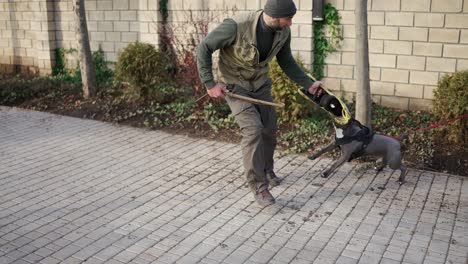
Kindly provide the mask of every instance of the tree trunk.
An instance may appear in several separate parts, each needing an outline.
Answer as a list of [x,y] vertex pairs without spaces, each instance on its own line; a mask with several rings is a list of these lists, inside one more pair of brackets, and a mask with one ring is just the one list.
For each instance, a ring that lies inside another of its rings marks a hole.
[[356,66],[357,70],[356,83],[356,119],[366,126],[371,126],[371,95],[370,91],[369,68],[368,38],[367,8],[367,0],[356,0],[355,24],[356,36]]
[[74,0],[75,26],[76,35],[78,42],[79,58],[81,74],[82,81],[83,87],[83,97],[86,98],[95,95],[96,89],[96,79],[95,72],[92,61],[92,57],[89,40],[87,26],[85,8],[85,0]]

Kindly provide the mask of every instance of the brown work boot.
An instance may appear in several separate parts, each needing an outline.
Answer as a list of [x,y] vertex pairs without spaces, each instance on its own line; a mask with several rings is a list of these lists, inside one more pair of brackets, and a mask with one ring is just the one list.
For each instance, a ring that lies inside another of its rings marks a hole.
[[280,185],[282,178],[277,177],[275,173],[272,171],[268,172],[266,172],[266,176],[269,182],[269,184],[272,188],[273,187]]
[[275,203],[275,199],[274,198],[271,194],[268,189],[265,189],[265,190],[258,192],[258,191],[254,193],[255,199],[260,206],[266,206],[271,205]]

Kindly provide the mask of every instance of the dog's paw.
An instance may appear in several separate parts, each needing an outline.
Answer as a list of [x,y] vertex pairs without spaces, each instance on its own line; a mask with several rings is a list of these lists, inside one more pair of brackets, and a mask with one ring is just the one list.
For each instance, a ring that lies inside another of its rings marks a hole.
[[377,173],[381,172],[384,168],[383,166],[375,166],[374,169]]
[[313,160],[317,159],[319,156],[320,155],[312,154],[314,155],[310,155],[308,158],[308,159]]

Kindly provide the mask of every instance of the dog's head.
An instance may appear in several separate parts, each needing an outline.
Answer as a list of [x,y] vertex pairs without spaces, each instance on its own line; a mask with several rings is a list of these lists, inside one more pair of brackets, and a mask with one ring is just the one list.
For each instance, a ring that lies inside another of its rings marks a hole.
[[333,120],[333,124],[337,138],[341,138],[344,136],[349,136],[354,135],[357,131],[361,130],[363,126],[360,122],[353,118],[350,118],[345,124],[338,122],[334,119]]
[[347,107],[339,98],[335,96],[330,92],[331,93],[323,93],[318,99],[318,103],[323,109],[327,111],[332,118],[334,123],[341,124],[339,125],[344,125],[348,124],[351,118],[349,111]]
[[337,97],[330,91],[323,87],[319,87],[314,94],[310,94],[307,89],[299,89],[301,95],[317,104],[329,114],[333,120],[333,122],[344,125],[348,123],[351,117],[350,113],[346,105]]

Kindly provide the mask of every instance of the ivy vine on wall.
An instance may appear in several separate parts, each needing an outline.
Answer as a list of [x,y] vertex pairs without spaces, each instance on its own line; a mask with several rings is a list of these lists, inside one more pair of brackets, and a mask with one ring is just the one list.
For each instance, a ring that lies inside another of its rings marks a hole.
[[[343,38],[341,34],[341,30],[340,23],[341,18],[339,14],[337,9],[331,4],[327,3],[324,8],[324,20],[320,21],[313,21],[314,41],[314,60],[313,67],[314,77],[317,79],[322,79],[324,75],[324,71],[325,59],[327,55],[335,51],[339,48],[340,42]],[[325,33],[325,28],[329,34],[329,39]]]
[[159,0],[160,14],[161,12],[162,18],[162,23],[165,24],[167,23],[168,15],[168,10],[167,3],[168,5],[168,0]]
[[161,12],[162,19],[162,23],[160,27],[159,28],[159,32],[161,39],[161,47],[163,51],[168,51],[169,49],[168,45],[169,45],[167,28],[168,12],[168,1],[170,0],[159,0],[160,14]]

